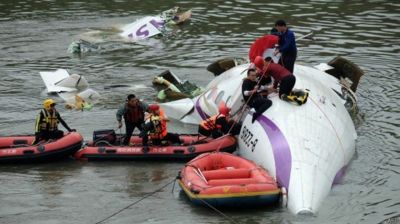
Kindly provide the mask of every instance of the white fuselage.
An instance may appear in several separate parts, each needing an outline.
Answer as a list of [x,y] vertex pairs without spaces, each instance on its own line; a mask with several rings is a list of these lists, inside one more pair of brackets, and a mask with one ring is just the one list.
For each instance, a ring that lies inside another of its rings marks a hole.
[[148,38],[152,36],[154,36],[161,33],[160,29],[164,26],[164,20],[159,16],[148,16],[141,18],[132,23],[126,25],[122,27],[122,31],[119,35],[129,40],[134,41],[135,41]]
[[[324,198],[328,195],[332,185],[342,174],[353,155],[355,150],[355,140],[357,136],[353,122],[344,105],[344,101],[336,92],[341,93],[341,87],[337,79],[319,70],[309,67],[296,65],[294,73],[296,77],[295,88],[309,91],[308,103],[300,106],[280,100],[276,94],[272,94],[268,97],[273,103],[271,107],[260,116],[255,122],[251,124],[251,115],[254,110],[246,110],[241,118],[243,123],[241,131],[238,137],[238,149],[241,156],[254,161],[268,170],[277,180],[281,186],[286,188],[288,193],[288,208],[294,213],[316,213]],[[232,113],[241,114],[241,106],[244,102],[241,93],[242,80],[246,75],[247,64],[232,68],[214,79],[207,87],[207,91],[202,95],[191,100],[176,101],[162,105],[166,110],[167,115],[188,123],[198,123],[204,118],[217,113],[217,106],[221,100],[225,102],[232,108]],[[176,106],[181,104],[186,106]]]

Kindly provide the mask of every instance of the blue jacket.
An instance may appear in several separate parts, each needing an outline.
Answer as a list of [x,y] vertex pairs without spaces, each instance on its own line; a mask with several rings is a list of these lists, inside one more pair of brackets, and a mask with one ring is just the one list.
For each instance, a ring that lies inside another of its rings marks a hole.
[[284,33],[281,33],[279,37],[280,37],[279,44],[279,51],[283,54],[288,54],[297,52],[295,37],[294,32],[289,29],[286,29],[288,30]]

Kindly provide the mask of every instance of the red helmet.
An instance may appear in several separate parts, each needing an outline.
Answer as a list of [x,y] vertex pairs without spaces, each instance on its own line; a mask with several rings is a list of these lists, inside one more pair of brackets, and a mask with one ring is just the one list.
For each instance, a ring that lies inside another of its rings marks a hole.
[[225,103],[221,103],[219,106],[219,113],[226,116],[228,115],[231,109],[226,106]]
[[262,70],[263,70],[264,66],[264,60],[261,56],[257,56],[254,61],[255,66],[259,69]]
[[151,104],[150,106],[149,104],[148,110],[151,111],[156,111],[160,109],[158,108],[160,108],[158,104]]

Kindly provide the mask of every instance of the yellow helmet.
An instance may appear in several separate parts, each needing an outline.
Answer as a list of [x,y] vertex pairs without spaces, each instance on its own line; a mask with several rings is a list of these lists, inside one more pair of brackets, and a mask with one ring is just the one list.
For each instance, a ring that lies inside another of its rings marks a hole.
[[56,104],[54,100],[52,99],[47,99],[43,101],[43,105],[44,109],[50,110],[48,109],[52,108],[50,107]]

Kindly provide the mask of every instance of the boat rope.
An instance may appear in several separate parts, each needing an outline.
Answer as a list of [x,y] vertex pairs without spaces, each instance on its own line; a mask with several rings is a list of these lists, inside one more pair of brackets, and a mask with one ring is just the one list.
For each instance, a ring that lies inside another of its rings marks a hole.
[[213,210],[217,213],[221,215],[221,216],[225,218],[229,221],[234,224],[239,224],[239,223],[235,221],[235,220],[213,206],[204,200],[196,196],[195,196],[197,199],[201,201],[207,206]]
[[174,191],[176,182],[177,178],[178,180],[179,174],[174,180],[171,192],[173,195]]
[[[208,182],[206,178],[200,169],[200,168],[191,164],[186,164],[185,167],[188,166],[193,168],[193,170],[196,174],[197,175],[208,185]],[[203,189],[205,188],[201,187],[199,188],[203,188]],[[194,185],[196,185],[195,183]]]
[[109,216],[103,219],[102,220],[95,223],[96,224],[104,223],[107,220],[117,215],[125,210],[130,208],[132,206],[149,197],[160,191],[165,188],[172,183],[175,182],[176,178],[172,178],[174,179],[171,181],[159,188],[154,191],[147,194],[141,198],[132,203],[125,207],[115,212]]
[[[339,135],[338,131],[337,130],[333,124],[333,123],[326,113],[325,112],[318,104],[315,100],[310,97],[309,97],[314,104],[324,116],[329,123],[332,129],[335,133],[337,140],[339,143],[341,150],[342,148],[343,155],[345,155],[345,150],[343,144],[343,143],[340,138]],[[342,160],[345,161],[345,158]]]

